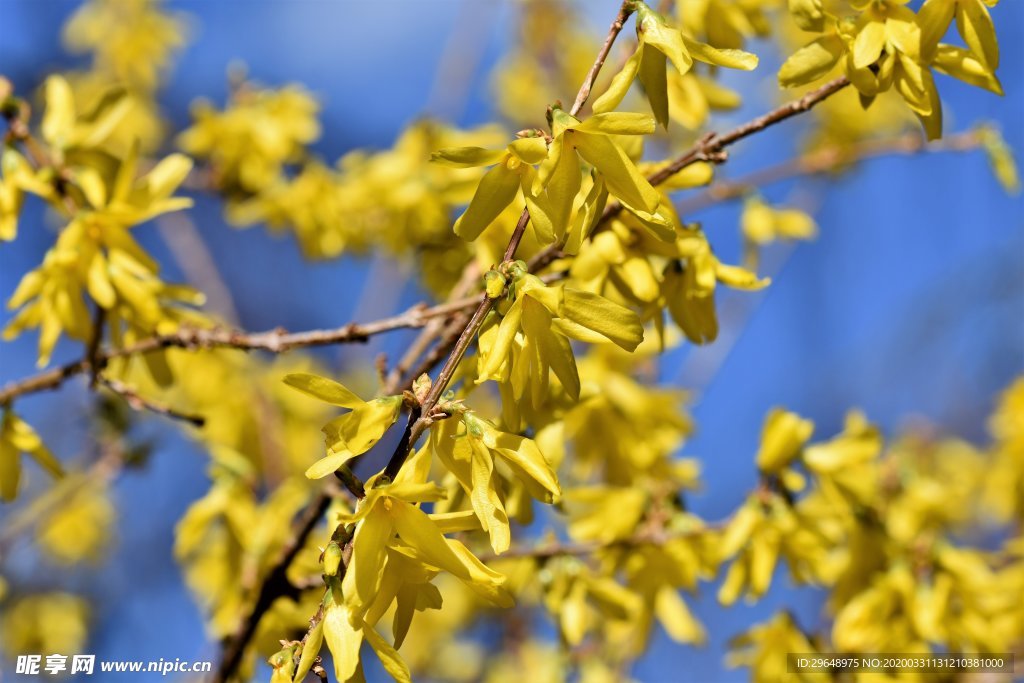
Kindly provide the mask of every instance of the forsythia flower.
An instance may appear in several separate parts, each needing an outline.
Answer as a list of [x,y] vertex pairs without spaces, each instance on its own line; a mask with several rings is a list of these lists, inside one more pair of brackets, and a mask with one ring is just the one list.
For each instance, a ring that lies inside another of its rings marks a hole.
[[[792,54],[781,67],[778,75],[780,84],[789,87],[809,84],[825,76],[840,63],[867,108],[878,94],[894,89],[921,120],[929,139],[941,138],[942,128],[941,104],[931,71],[932,67],[970,84],[1001,94],[1002,88],[995,74],[999,61],[999,52],[993,25],[984,0],[927,0],[916,13],[904,6],[908,0],[858,0],[851,2],[851,7],[860,13],[855,16],[837,17],[822,9],[822,3],[810,0],[789,3],[792,10],[802,28],[824,34]],[[967,44],[966,49],[939,43],[954,19],[961,36]]]
[[164,284],[157,276],[158,266],[130,235],[129,228],[159,215],[191,206],[191,199],[172,196],[191,168],[191,161],[181,155],[171,155],[160,162],[143,177],[135,179],[137,158],[135,151],[119,164],[115,177],[108,180],[92,169],[80,169],[74,179],[84,195],[85,208],[76,213],[46,256],[43,265],[25,276],[7,304],[9,308],[21,308],[2,333],[8,340],[27,328],[40,327],[39,364],[45,365],[62,330],[78,339],[87,340],[91,332],[90,317],[83,298],[85,291],[107,314],[110,329],[116,343],[122,341],[122,324],[126,326],[129,340],[146,333],[171,331],[188,312],[173,305],[179,302],[197,305],[203,302],[203,296],[189,287]]
[[21,477],[21,461],[20,457],[22,453],[29,455],[52,476],[57,477],[63,476],[63,468],[30,425],[13,413],[9,407],[5,407],[0,425],[0,495],[5,503],[16,498]]
[[192,109],[193,125],[179,136],[178,142],[185,151],[199,159],[207,159],[215,170],[217,185],[230,195],[261,191],[279,177],[285,164],[298,161],[305,152],[305,146],[320,137],[320,126],[316,118],[319,106],[313,97],[301,87],[292,85],[276,90],[258,89],[254,86],[243,88],[224,111],[217,111],[208,101],[197,102]]
[[[751,290],[761,289],[769,284],[770,280],[757,278],[755,274],[740,267],[722,264],[713,253],[702,232],[698,229],[689,229],[676,241],[676,254],[679,258],[672,260],[666,267],[661,285],[662,296],[669,314],[691,342],[699,344],[709,343],[718,337],[718,324],[714,299],[715,290],[719,283],[738,289]],[[660,307],[654,321],[662,326]]]
[[539,137],[526,137],[514,141],[502,150],[489,150],[477,147],[469,147],[444,149],[434,153],[430,159],[457,168],[467,168],[479,166],[492,166],[481,179],[475,194],[463,214],[456,222],[454,228],[455,234],[468,241],[474,241],[516,197],[517,192],[521,190],[527,205],[530,209],[532,222],[542,242],[554,242],[555,234],[547,207],[542,208],[541,189],[534,166],[547,158],[548,150],[544,139]]
[[668,26],[663,18],[642,2],[636,2],[636,29],[638,40],[638,48],[614,78],[605,93],[593,103],[594,113],[608,112],[616,108],[624,97],[634,79],[639,78],[657,121],[667,128],[669,97],[667,93],[666,68],[666,58],[672,62],[680,76],[686,75],[695,59],[717,66],[747,70],[755,69],[759,60],[755,55],[734,49],[718,49],[685,36],[678,30]]
[[454,417],[433,428],[430,439],[431,450],[455,477],[470,496],[471,505],[484,530],[488,532],[493,550],[498,554],[508,549],[511,537],[504,501],[505,494],[497,473],[499,465],[509,468],[535,498],[551,503],[558,499],[561,492],[555,473],[532,439],[499,431],[492,423],[476,416],[470,411],[464,411],[458,420]]
[[746,666],[751,669],[753,680],[757,683],[776,683],[782,681],[803,682],[810,683],[821,678],[820,675],[793,673],[788,672],[787,653],[811,654],[821,651],[798,626],[789,612],[780,612],[768,621],[754,626],[729,642],[730,650],[726,661],[730,667]]
[[561,286],[547,286],[538,278],[526,272],[525,263],[517,262],[513,267],[513,280],[509,295],[512,301],[502,315],[494,313],[480,335],[481,361],[478,381],[492,379],[510,385],[515,400],[519,400],[530,387],[533,406],[538,406],[547,394],[550,369],[571,397],[579,398],[580,383],[574,355],[568,340],[572,338],[593,343],[610,341],[627,350],[634,350],[643,338],[643,329],[635,313],[598,295]]
[[64,592],[30,593],[17,599],[5,611],[0,622],[0,639],[4,643],[5,653],[31,652],[36,653],[59,653],[70,655],[82,652],[87,643],[88,625],[91,610],[87,601],[79,596]]
[[741,220],[741,227],[744,237],[752,243],[760,246],[779,240],[811,239],[817,234],[817,227],[813,218],[806,213],[797,209],[773,208],[760,199],[755,197],[745,202]]
[[[217,637],[223,637],[233,631],[252,597],[238,579],[240,575],[262,576],[269,570],[288,537],[290,521],[308,500],[308,486],[302,477],[291,477],[282,482],[263,501],[257,500],[252,488],[241,478],[221,466],[211,468],[213,483],[207,494],[192,503],[175,527],[174,556],[183,567],[186,582],[207,614],[209,630]],[[282,606],[279,602],[272,615],[279,621]],[[307,573],[312,573],[309,563],[296,561]],[[291,627],[299,626],[305,618],[300,616]],[[307,550],[300,557],[316,556]]]
[[182,17],[161,13],[159,0],[92,0],[78,9],[64,28],[64,42],[75,52],[93,51],[96,59],[96,67],[111,74],[129,86],[150,90],[155,88],[161,71],[165,68],[173,51],[184,43],[184,22]]
[[374,625],[393,601],[398,600],[396,644],[401,643],[415,607],[422,603],[420,594],[436,607],[440,607],[440,593],[428,583],[437,570],[447,571],[490,602],[503,607],[511,606],[512,598],[504,587],[505,577],[485,566],[459,542],[442,536],[444,532],[465,528],[459,515],[435,519],[418,508],[415,503],[440,500],[445,490],[430,483],[415,483],[405,477],[394,483],[370,487],[354,514],[339,516],[341,524],[355,524],[351,560],[340,585],[335,583],[327,600],[324,618],[323,636],[334,657],[337,680],[349,680],[359,667],[359,649],[364,638],[371,645],[390,674],[398,681],[410,681],[410,673],[394,647],[375,631]]
[[813,422],[801,418],[794,413],[776,408],[766,417],[761,438],[761,445],[756,457],[756,463],[761,472],[779,472],[798,456],[805,443],[811,437],[814,427]]
[[38,528],[37,535],[39,545],[50,558],[63,565],[70,565],[86,560],[95,562],[101,559],[116,519],[116,511],[104,486],[83,485],[80,489],[75,491],[43,519]]
[[306,476],[312,479],[322,478],[336,471],[350,459],[369,450],[384,434],[397,419],[402,406],[402,395],[391,396],[365,401],[338,382],[309,373],[297,373],[284,376],[284,383],[329,404],[347,408],[351,411],[323,425],[328,455],[310,467],[306,472]]
[[596,114],[581,121],[556,106],[552,111],[552,129],[554,136],[548,159],[541,170],[541,177],[548,189],[553,215],[563,218],[557,225],[567,224],[574,200],[582,181],[581,159],[592,166],[608,191],[625,205],[642,215],[655,214],[661,201],[660,196],[636,167],[618,140],[619,136],[647,135],[654,131],[654,122],[648,115],[620,112],[611,112]]

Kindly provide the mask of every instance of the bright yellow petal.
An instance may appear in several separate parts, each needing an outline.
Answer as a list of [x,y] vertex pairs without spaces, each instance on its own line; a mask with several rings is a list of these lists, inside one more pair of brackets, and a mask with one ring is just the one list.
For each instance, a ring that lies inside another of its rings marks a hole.
[[632,311],[601,296],[585,291],[565,288],[563,302],[559,312],[560,316],[600,334],[624,349],[632,352],[643,339],[643,328],[637,315]]
[[455,233],[467,241],[473,241],[486,229],[515,198],[520,182],[519,174],[509,170],[503,162],[491,168],[483,177],[467,209],[455,224]]
[[354,393],[338,382],[321,376],[309,373],[293,373],[286,375],[283,379],[284,383],[302,392],[327,403],[347,408],[354,409],[364,406],[366,403]]

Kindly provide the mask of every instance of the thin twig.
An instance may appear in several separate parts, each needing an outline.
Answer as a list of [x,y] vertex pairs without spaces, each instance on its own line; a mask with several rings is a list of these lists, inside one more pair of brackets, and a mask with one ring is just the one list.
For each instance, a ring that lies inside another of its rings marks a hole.
[[834,145],[817,149],[775,165],[751,173],[739,179],[716,182],[701,193],[676,202],[675,206],[679,215],[686,215],[700,211],[716,204],[745,196],[757,188],[797,177],[825,173],[856,163],[880,157],[902,154],[909,155],[924,153],[951,151],[958,152],[976,150],[981,143],[977,131],[968,131],[950,135],[940,140],[929,142],[917,131],[892,138],[869,141],[851,146]]
[[660,528],[655,530],[638,533],[627,537],[601,541],[577,542],[543,542],[536,545],[515,547],[499,554],[495,553],[478,554],[478,559],[484,563],[507,559],[531,558],[545,560],[557,557],[584,557],[606,550],[618,548],[632,548],[640,546],[661,546],[673,540],[697,537],[705,533],[722,530],[731,519],[727,518],[720,521],[708,523],[690,530],[671,532]]
[[621,6],[619,12],[613,21],[605,40],[596,58],[579,90],[573,106],[570,111],[571,115],[576,116],[582,109],[590,95],[592,89],[612,47],[616,39],[633,10],[632,2],[626,1]]
[[101,366],[97,361],[100,353],[103,337],[106,318],[106,312],[104,308],[96,303],[91,334],[85,356],[88,360],[90,371],[89,388],[94,390],[99,380],[99,373]]
[[[201,329],[187,327],[170,334],[149,337],[127,347],[100,351],[94,357],[99,370],[111,360],[169,348],[192,350],[220,348],[230,348],[247,351],[258,350],[280,353],[294,349],[343,343],[363,343],[376,334],[399,329],[424,327],[430,319],[448,316],[478,304],[482,297],[477,295],[430,307],[419,304],[398,315],[365,324],[350,323],[338,328],[289,333],[282,328],[256,333],[251,333],[220,327]],[[89,371],[92,366],[87,355],[80,359],[69,363],[8,384],[0,392],[0,406],[24,394],[57,388],[70,377]]]
[[122,398],[133,409],[139,411],[147,411],[177,420],[189,423],[196,427],[202,427],[205,423],[205,418],[199,415],[184,413],[162,403],[141,396],[131,387],[117,380],[97,375],[97,382]]
[[[392,368],[382,389],[384,395],[396,395],[406,383],[402,382],[403,376],[445,328],[446,322],[444,318],[438,317],[431,320],[424,328],[409,347],[398,363]],[[465,268],[460,279],[453,288],[448,298],[449,302],[457,300],[467,295],[478,284],[479,268],[475,261],[471,261]]]

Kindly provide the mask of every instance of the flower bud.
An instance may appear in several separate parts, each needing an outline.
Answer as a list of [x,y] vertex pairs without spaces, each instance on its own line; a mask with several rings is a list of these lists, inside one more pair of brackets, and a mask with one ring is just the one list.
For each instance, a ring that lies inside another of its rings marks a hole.
[[322,563],[323,563],[324,574],[328,576],[333,576],[337,575],[342,559],[342,548],[337,542],[331,541],[324,551]]

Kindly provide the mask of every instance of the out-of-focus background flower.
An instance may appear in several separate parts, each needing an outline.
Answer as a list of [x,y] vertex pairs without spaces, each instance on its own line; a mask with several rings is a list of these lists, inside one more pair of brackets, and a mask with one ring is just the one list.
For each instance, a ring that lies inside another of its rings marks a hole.
[[[712,520],[728,514],[755,484],[752,461],[765,412],[779,404],[814,420],[822,435],[840,431],[847,409],[858,406],[888,433],[924,421],[943,431],[983,442],[994,398],[1024,366],[1024,204],[1000,188],[983,153],[873,159],[836,183],[820,180],[781,183],[765,191],[768,200],[801,206],[813,212],[821,231],[815,241],[769,250],[761,266],[773,274],[773,284],[761,293],[730,293],[722,298],[722,337],[709,347],[681,346],[660,361],[661,379],[692,390],[697,433],[684,450],[704,463],[706,487],[694,500],[694,510]],[[330,161],[355,148],[386,149],[409,123],[429,115],[466,127],[495,120],[493,71],[517,36],[518,3],[465,0],[344,2],[221,0],[167,3],[188,15],[189,41],[179,52],[159,101],[176,130],[188,125],[190,104],[200,96],[221,104],[228,94],[228,65],[244,63],[249,77],[270,86],[299,81],[321,102],[323,133],[313,149]],[[114,555],[98,569],[57,574],[59,583],[97,599],[89,651],[108,659],[216,659],[216,647],[205,639],[200,614],[172,557],[174,523],[207,486],[204,459],[173,430],[151,420],[144,428],[157,447],[147,466],[117,480],[113,491],[120,510]],[[402,310],[424,296],[386,256],[307,263],[293,237],[229,228],[215,203],[199,195],[190,214],[218,264],[244,329],[309,329],[371,319]],[[808,625],[821,621],[819,592],[780,585],[757,605],[720,609],[710,589],[694,604],[711,637],[706,648],[680,647],[660,633],[632,673],[641,681],[665,680],[683,668],[696,680],[745,680],[748,672],[724,668],[727,639],[781,607],[789,607]],[[950,131],[983,119],[1000,128],[1012,149],[1024,150],[1024,4],[1007,0],[994,9],[1002,50],[1003,98],[945,79],[940,83]],[[20,92],[28,92],[52,72],[81,64],[60,43],[61,28],[78,3],[55,0],[4,0],[0,5],[0,68]],[[59,397],[40,395],[18,404],[58,453],[80,449],[88,398],[84,391],[66,390]],[[24,215],[19,240],[0,249],[0,292],[7,298],[25,272],[38,264],[55,236],[42,211],[35,206]],[[723,174],[735,177],[789,155],[798,147],[794,126],[785,124],[734,149]],[[730,74],[725,81],[746,95],[743,108],[720,117],[720,127],[742,121],[773,104],[776,58],[768,53],[754,73]],[[739,259],[739,205],[729,204],[686,217],[702,221],[720,256]],[[397,358],[410,336],[398,333],[363,346],[320,351],[325,363],[346,369],[367,367],[380,351]],[[27,375],[35,365],[35,340],[30,334],[0,347],[0,383]],[[169,280],[185,279],[157,231],[143,229],[137,237],[164,265]],[[580,11],[597,41],[618,2],[582,2]],[[34,557],[16,546],[3,558],[7,572],[32,572]],[[55,361],[74,358],[74,347],[58,345]],[[522,113],[542,125],[543,111]]]

